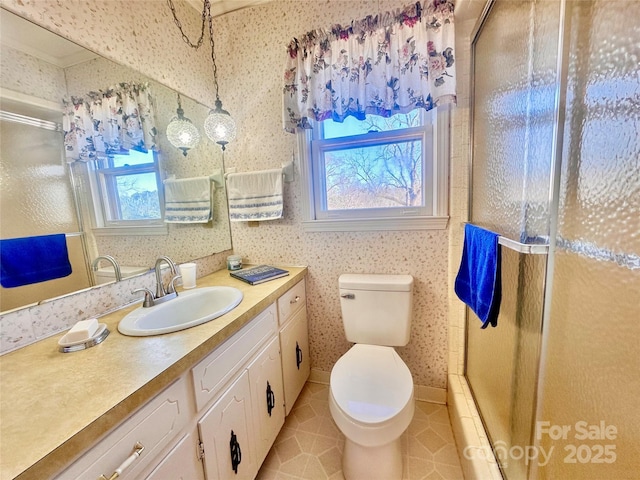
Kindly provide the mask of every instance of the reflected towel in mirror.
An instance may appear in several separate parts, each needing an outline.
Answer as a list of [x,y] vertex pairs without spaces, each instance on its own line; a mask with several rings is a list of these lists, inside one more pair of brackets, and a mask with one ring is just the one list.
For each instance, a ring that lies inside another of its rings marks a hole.
[[49,235],[18,238],[0,240],[0,283],[2,287],[9,288],[43,282],[68,276],[73,272],[69,259],[65,233]]
[[208,223],[212,218],[212,190],[214,187],[209,177],[196,177],[184,179],[168,179],[164,181],[165,189],[165,217],[164,221],[167,223]]

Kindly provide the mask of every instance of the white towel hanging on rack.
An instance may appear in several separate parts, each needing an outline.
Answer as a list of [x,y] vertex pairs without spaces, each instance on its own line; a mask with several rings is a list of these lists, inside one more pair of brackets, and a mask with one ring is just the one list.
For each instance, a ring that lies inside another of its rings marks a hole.
[[261,221],[282,218],[283,214],[283,174],[282,169],[269,170],[245,173],[233,173],[227,175],[227,191],[229,203],[229,213],[231,221]]

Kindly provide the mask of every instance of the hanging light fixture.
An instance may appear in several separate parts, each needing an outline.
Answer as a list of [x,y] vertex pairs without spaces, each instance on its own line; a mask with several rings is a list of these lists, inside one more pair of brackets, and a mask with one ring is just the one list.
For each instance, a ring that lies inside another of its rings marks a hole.
[[184,156],[187,156],[187,151],[197,146],[200,140],[200,134],[195,126],[190,119],[184,116],[184,111],[181,105],[181,99],[180,94],[177,94],[178,109],[176,110],[177,116],[173,117],[169,123],[166,130],[167,138],[172,145],[182,151]]
[[226,149],[226,145],[235,139],[236,135],[236,127],[235,122],[229,113],[222,108],[222,103],[219,97],[219,90],[215,52],[215,45],[213,33],[213,26],[210,0],[204,0],[204,5],[202,13],[202,28],[200,37],[197,43],[192,43],[185,34],[177,17],[172,0],[168,0],[173,16],[174,20],[182,35],[183,40],[191,47],[197,50],[202,44],[204,39],[205,25],[208,21],[209,41],[211,48],[211,56],[213,67],[213,78],[216,98],[215,103],[215,108],[211,110],[204,123],[204,129],[207,136],[213,141],[220,145],[223,151]]

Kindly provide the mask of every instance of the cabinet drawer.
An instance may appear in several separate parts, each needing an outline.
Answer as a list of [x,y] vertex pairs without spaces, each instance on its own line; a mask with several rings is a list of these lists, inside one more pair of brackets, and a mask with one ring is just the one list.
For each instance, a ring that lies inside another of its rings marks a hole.
[[303,279],[278,299],[278,304],[279,324],[283,325],[301,308],[306,306],[306,299],[305,280]]
[[192,372],[197,410],[200,411],[207,403],[216,398],[223,386],[234,377],[238,371],[262,345],[277,334],[276,305],[272,304],[239,331],[217,348],[203,360],[193,368]]
[[139,457],[118,477],[119,479],[136,478],[138,473],[153,461],[157,461],[157,455],[174,440],[190,419],[195,415],[184,376],[154,398],[140,410],[110,433],[106,438],[98,443],[70,467],[57,477],[59,480],[76,479],[98,479],[103,473],[107,478],[134,453],[136,443],[140,443],[144,448]]

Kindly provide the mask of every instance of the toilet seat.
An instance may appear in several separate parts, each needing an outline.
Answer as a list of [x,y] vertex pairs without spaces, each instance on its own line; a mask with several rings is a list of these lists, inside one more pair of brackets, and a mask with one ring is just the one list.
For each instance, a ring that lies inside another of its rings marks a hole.
[[330,407],[336,424],[347,437],[359,444],[367,446],[381,445],[392,441],[399,437],[408,426],[414,414],[413,389],[413,381],[409,369],[392,347],[374,345],[356,344],[336,362],[331,372],[330,385]]

